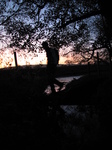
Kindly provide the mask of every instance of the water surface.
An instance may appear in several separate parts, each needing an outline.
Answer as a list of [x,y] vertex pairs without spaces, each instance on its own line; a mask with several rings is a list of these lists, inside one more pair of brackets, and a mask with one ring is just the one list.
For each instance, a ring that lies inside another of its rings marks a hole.
[[[76,80],[80,78],[81,76],[82,75],[78,76],[73,76],[65,77],[61,77],[55,78],[62,82],[64,82],[64,85],[62,89],[63,91],[65,89],[66,85],[74,79],[76,79]],[[46,94],[50,94],[51,92],[50,86],[49,85],[45,91]],[[55,84],[55,88],[58,93],[58,88],[60,88],[56,85]]]

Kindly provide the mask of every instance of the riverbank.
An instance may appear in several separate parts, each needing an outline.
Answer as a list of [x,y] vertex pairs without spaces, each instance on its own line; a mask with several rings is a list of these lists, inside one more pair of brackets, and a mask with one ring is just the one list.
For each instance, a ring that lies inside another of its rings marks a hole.
[[48,99],[54,100],[56,102],[54,103],[65,105],[97,105],[109,103],[111,104],[112,94],[112,86],[111,88],[112,82],[112,76],[111,78],[110,74],[106,73],[99,76],[97,76],[99,75],[95,73],[90,75],[85,75],[81,77],[77,80],[75,79],[68,83],[66,86],[65,90],[59,92],[54,95],[52,94],[48,96]]
[[[25,67],[13,68],[1,69],[0,72],[0,88],[1,94],[0,96],[3,101],[7,100],[8,101],[29,101],[33,100],[34,101],[38,101],[38,103],[42,103],[42,99],[43,99],[48,102],[49,101],[54,101],[60,104],[71,104],[89,104],[100,103],[101,98],[99,98],[103,95],[98,95],[99,91],[101,91],[103,83],[111,81],[111,75],[109,71],[108,70],[109,68],[105,66],[105,67],[101,69],[101,66],[100,68],[100,72],[98,72],[96,66],[91,66],[91,72],[88,73],[88,66],[86,65],[74,65],[76,66],[73,65],[69,66],[59,66],[57,69],[57,77],[67,76],[74,75],[83,75],[80,79],[76,80],[75,79],[66,86],[65,90],[59,92],[54,95],[47,96],[43,94],[48,85],[46,75],[46,67],[44,66],[40,66],[30,67],[32,66]],[[111,97],[111,91],[110,93],[106,95]]]
[[[66,150],[73,147],[77,150],[85,148],[88,150],[92,148],[94,149],[103,147],[107,148],[107,146],[111,145],[111,123],[110,119],[112,114],[112,78],[110,73],[102,73],[98,74],[97,72],[89,74],[86,74],[77,80],[75,79],[68,83],[63,91],[53,94],[48,95],[42,94],[46,88],[47,84],[46,75],[42,76],[41,72],[39,68],[33,69],[29,68],[25,69],[24,68],[20,69],[11,69],[3,71],[4,72],[0,71],[0,134],[0,144],[8,148],[16,147],[18,145],[19,148],[23,147],[32,149],[40,147],[45,149],[46,147],[50,149],[57,149],[61,148]],[[82,115],[85,113],[85,122],[80,116],[73,114],[69,116],[59,107],[63,105],[75,105],[79,107]],[[66,136],[64,131],[62,125],[67,129],[71,131],[70,135]],[[75,129],[75,130],[80,129],[80,134],[73,133],[71,129]],[[66,128],[65,123],[65,118],[69,128]],[[69,122],[76,126],[71,128]],[[54,147],[51,147],[53,143]],[[84,141],[82,144],[82,140]]]
[[[108,72],[110,71],[110,67],[109,63],[108,65],[105,64],[99,65],[99,68],[97,64],[89,64],[87,65],[58,65],[56,75],[57,77],[72,76],[82,75],[86,74],[90,74],[95,72],[96,73],[101,73]],[[1,73],[8,74],[17,72],[17,70],[22,73],[22,72],[26,73],[29,72],[30,74],[34,74],[33,73],[37,75],[38,76],[45,76],[46,72],[46,65],[36,65],[32,66],[19,66],[16,68],[17,67],[4,68],[0,69],[0,75]]]

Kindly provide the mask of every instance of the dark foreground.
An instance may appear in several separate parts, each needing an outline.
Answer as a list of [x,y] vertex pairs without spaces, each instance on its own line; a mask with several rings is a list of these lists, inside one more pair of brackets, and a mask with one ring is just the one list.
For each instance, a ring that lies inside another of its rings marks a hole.
[[87,104],[91,105],[100,104],[111,103],[112,97],[112,86],[111,88],[112,82],[112,77],[108,74],[104,74],[99,76],[95,73],[96,74],[92,74],[89,76],[90,75],[85,75],[78,79],[79,80],[74,79],[74,80],[67,84],[65,90],[59,92],[54,95],[55,94],[52,94],[48,96],[47,95],[48,99],[55,99],[54,101],[56,102],[56,100],[58,104],[65,105],[78,105]]
[[[112,114],[112,78],[110,73],[101,73],[100,75],[97,73],[88,74],[77,80],[74,80],[68,84],[67,83],[66,89],[55,94],[47,95],[43,94],[47,86],[46,74],[42,75],[39,69],[33,70],[35,69],[18,69],[13,70],[9,70],[1,71],[0,74],[0,138],[0,144],[4,146],[3,149],[15,147],[14,148],[19,148],[32,149],[36,148],[40,149],[45,148],[60,150],[67,150],[73,148],[77,150],[87,149],[104,148],[109,149],[107,148],[111,146],[112,124],[111,118]],[[63,105],[76,106],[77,108],[74,113],[68,114],[60,107]]]
[[94,66],[92,67],[91,72],[92,73],[88,73],[87,66],[79,66],[72,67],[74,66],[71,66],[67,67],[59,67],[57,73],[57,77],[61,76],[79,75],[83,75],[80,79],[76,80],[74,79],[71,83],[67,84],[65,90],[58,92],[55,94],[45,95],[44,92],[48,85],[47,80],[46,70],[45,67],[41,68],[42,67],[32,68],[30,67],[14,69],[8,69],[0,70],[0,87],[1,95],[0,93],[1,101],[9,101],[7,102],[14,101],[22,102],[24,101],[28,102],[29,101],[36,101],[39,103],[43,103],[43,101],[47,102],[48,104],[54,102],[52,103],[56,103],[60,105],[68,105],[89,104],[98,104],[110,102],[112,97],[112,90],[111,86],[112,80],[111,74],[108,70],[98,73]]

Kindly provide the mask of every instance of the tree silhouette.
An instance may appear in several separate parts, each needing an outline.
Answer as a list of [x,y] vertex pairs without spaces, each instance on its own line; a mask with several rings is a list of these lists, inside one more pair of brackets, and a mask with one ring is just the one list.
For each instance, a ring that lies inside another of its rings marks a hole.
[[[106,0],[103,1],[99,0],[93,0],[85,1],[87,0],[81,1],[82,0],[77,1],[73,0],[68,1],[66,0],[58,1],[48,0],[50,1],[40,0],[38,2],[35,0],[30,1],[26,0],[19,1],[17,0],[8,1],[10,0],[6,0],[4,1],[0,1],[1,5],[0,6],[0,18],[1,16],[0,23],[1,27],[4,27],[4,31],[10,40],[10,47],[15,46],[24,49],[26,48],[30,50],[36,50],[40,42],[40,40],[48,38],[47,39],[51,44],[59,48],[60,48],[64,45],[65,46],[69,46],[71,43],[74,48],[73,52],[74,51],[81,50],[82,53],[86,51],[87,52],[96,50],[95,49],[95,44],[99,42],[96,42],[98,41],[93,39],[92,38],[93,42],[88,44],[92,47],[91,49],[87,49],[85,48],[90,40],[93,36],[93,31],[92,33],[93,28],[98,29],[103,35],[103,32],[99,29],[101,28],[96,28],[92,21],[98,22],[103,16],[103,22],[105,22],[105,26],[104,30],[106,31],[106,36],[109,42],[111,41],[111,23],[112,25],[110,12],[106,10],[108,9],[109,11],[110,2],[107,3]],[[80,49],[76,49],[76,43],[79,45]],[[1,35],[1,41],[3,40],[2,36],[2,32]],[[95,35],[95,39],[97,38],[96,34],[94,33]],[[112,48],[109,48],[109,52],[110,50]]]

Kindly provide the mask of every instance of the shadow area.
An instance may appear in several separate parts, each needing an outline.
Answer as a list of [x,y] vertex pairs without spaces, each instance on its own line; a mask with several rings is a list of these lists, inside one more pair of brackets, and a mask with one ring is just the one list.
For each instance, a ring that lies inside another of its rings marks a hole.
[[37,102],[38,104],[42,104],[47,103],[48,105],[52,103],[60,105],[66,105],[93,104],[98,104],[107,103],[111,102],[112,94],[112,86],[111,88],[112,82],[112,78],[110,74],[104,73],[99,76],[98,76],[97,72],[90,75],[84,75],[82,76],[78,79],[74,79],[66,84],[64,88],[63,87],[61,91],[51,94],[47,95],[45,92],[46,88],[48,87],[48,83],[46,73],[42,74],[44,75],[39,75],[39,71],[29,68],[31,69],[10,70],[1,71],[0,74],[0,92],[1,92],[0,96],[1,102],[9,102],[13,101],[14,102],[20,103],[27,102],[25,103],[32,102]]
[[61,91],[54,94],[49,94],[51,95],[46,96],[49,100],[54,102],[54,101],[58,103],[58,104],[65,105],[79,105],[83,104],[88,105],[88,104],[90,105],[106,103],[110,103],[112,98],[112,90],[111,83],[112,85],[112,80],[111,76],[107,74],[102,74],[104,75],[99,76],[96,74],[92,74],[91,76],[87,75],[82,76],[82,77],[77,80],[75,79],[70,82],[67,84],[65,89]]
[[[38,76],[35,72],[31,71],[18,70],[16,71],[4,72],[0,73],[0,137],[0,144],[4,146],[4,149],[9,148],[15,147],[28,149],[37,148],[46,148],[60,150],[67,150],[71,148],[75,148],[76,150],[83,149],[107,148],[111,146],[111,138],[112,128],[111,130],[112,122],[111,124],[112,106],[111,97],[112,93],[111,89],[112,81],[111,77],[107,76],[108,75],[98,77],[97,75],[85,76],[77,80],[74,80],[67,84],[65,89],[61,91],[54,94],[47,95],[43,94],[48,84],[45,76]],[[69,107],[67,111],[61,107],[65,106]]]

